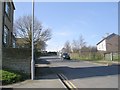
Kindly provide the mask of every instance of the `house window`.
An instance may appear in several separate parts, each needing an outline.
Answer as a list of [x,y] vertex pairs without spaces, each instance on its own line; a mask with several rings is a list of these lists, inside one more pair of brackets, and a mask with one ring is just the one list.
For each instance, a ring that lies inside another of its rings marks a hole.
[[8,29],[5,25],[4,27],[4,42],[5,46],[8,45]]
[[10,2],[6,2],[5,9],[5,11],[8,17],[10,17],[10,13],[11,9],[10,6]]

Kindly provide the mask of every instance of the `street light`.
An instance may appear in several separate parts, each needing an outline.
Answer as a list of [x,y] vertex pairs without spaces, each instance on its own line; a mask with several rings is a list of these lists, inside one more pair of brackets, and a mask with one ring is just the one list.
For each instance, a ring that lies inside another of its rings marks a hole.
[[32,31],[31,29],[32,37],[32,54],[31,67],[31,79],[34,80],[34,75],[35,71],[34,66],[34,44],[33,39],[34,35],[33,30],[34,32],[34,0],[32,0]]

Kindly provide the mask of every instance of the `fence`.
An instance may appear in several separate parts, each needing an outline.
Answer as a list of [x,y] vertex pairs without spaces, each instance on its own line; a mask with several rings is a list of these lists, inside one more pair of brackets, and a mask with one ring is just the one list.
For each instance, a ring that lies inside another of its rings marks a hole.
[[113,52],[109,53],[105,53],[104,55],[104,59],[107,60],[117,61],[120,60],[120,52]]

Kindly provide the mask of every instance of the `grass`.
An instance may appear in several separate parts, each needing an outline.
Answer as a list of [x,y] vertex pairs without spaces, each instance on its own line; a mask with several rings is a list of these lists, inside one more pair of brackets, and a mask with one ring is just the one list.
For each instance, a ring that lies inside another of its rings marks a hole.
[[97,61],[102,59],[102,56],[100,54],[96,53],[89,53],[86,55],[80,55],[77,53],[73,53],[70,55],[71,59],[76,60],[82,60],[93,61]]
[[27,77],[27,75],[22,73],[10,70],[0,70],[0,81],[2,81],[2,84],[5,85],[14,83],[22,81],[26,79]]
[[[104,59],[99,53],[97,54],[98,53],[94,54],[89,54],[85,56],[80,55],[77,53],[73,53],[70,55],[72,60],[77,60],[90,61],[97,63],[104,64],[110,64],[108,65],[115,64],[120,64],[119,60],[120,62],[120,57],[119,57],[114,58],[116,57],[112,58],[115,59],[113,61],[109,60],[111,59],[105,60]],[[92,55],[93,55],[93,56],[92,57]]]

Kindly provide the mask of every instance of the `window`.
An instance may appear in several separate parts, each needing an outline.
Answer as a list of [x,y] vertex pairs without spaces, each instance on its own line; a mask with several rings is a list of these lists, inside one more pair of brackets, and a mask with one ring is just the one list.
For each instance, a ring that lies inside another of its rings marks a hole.
[[6,26],[4,26],[4,41],[5,47],[8,43],[8,30]]
[[10,2],[6,2],[5,9],[5,11],[8,17],[10,17],[10,10],[11,12],[10,6]]

